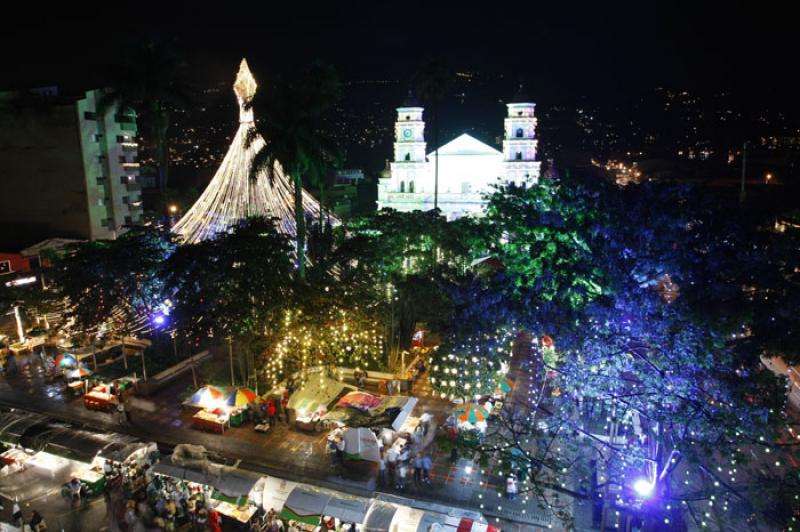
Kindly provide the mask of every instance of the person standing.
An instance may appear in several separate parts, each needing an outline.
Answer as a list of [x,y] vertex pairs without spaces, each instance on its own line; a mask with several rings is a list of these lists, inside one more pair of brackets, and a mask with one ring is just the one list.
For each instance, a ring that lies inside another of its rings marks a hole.
[[396,487],[397,489],[401,490],[405,488],[408,469],[407,464],[405,461],[399,463],[398,470],[398,481]]
[[121,398],[117,404],[117,411],[120,425],[125,425],[127,422],[127,415],[124,402]]
[[12,517],[13,523],[17,526],[21,527],[23,520],[23,514],[21,509],[17,501],[15,501],[12,508]]
[[510,474],[507,479],[506,484],[506,493],[509,500],[515,501],[518,490],[517,481],[513,474]]
[[267,406],[267,412],[269,423],[271,427],[275,425],[276,419],[276,408],[274,399],[269,399]]
[[430,472],[432,468],[432,460],[430,455],[426,454],[422,459],[423,478],[423,482],[430,484],[431,482],[430,476]]
[[281,401],[281,413],[283,416],[285,424],[289,424],[289,412],[288,407],[289,399],[289,395],[287,391],[284,391]]
[[33,532],[41,532],[47,529],[47,525],[44,519],[35,509],[32,513],[31,519],[29,525]]
[[422,457],[421,453],[416,453],[414,460],[414,480],[415,484],[422,484],[422,472],[423,466],[422,461]]
[[388,468],[389,480],[390,484],[396,484],[396,475],[397,457],[397,453],[394,448],[390,447],[389,451],[386,454],[387,470]]
[[382,452],[378,463],[379,467],[378,483],[380,487],[384,487],[386,484],[386,467],[387,469],[386,458]]

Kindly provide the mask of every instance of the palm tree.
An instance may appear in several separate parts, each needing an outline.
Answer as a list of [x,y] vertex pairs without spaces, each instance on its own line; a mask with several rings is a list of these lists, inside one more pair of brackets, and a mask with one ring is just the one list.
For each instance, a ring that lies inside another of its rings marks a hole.
[[449,90],[452,80],[452,76],[442,60],[433,56],[423,61],[415,75],[417,92],[422,99],[433,103],[434,135],[434,145],[436,146],[435,159],[434,209],[438,209],[438,179],[439,167],[438,163],[439,155],[439,104]]
[[251,168],[251,178],[265,171],[271,182],[275,177],[278,162],[290,176],[294,184],[294,207],[296,227],[297,270],[299,279],[305,279],[306,221],[302,198],[304,181],[320,178],[328,165],[339,157],[339,150],[333,140],[319,129],[321,117],[332,107],[339,97],[339,83],[335,70],[330,66],[314,63],[311,67],[290,79],[285,79],[257,94],[254,105],[263,109],[256,115],[260,117],[258,127],[267,144],[255,155]]
[[173,40],[153,40],[131,50],[125,54],[125,60],[120,64],[109,68],[108,84],[110,89],[97,105],[101,111],[115,105],[137,111],[147,125],[151,141],[155,143],[156,159],[160,193],[164,194],[168,186],[169,152],[168,134],[171,119],[170,112],[171,108],[188,108],[193,99],[193,91],[182,76],[186,64],[176,50]]

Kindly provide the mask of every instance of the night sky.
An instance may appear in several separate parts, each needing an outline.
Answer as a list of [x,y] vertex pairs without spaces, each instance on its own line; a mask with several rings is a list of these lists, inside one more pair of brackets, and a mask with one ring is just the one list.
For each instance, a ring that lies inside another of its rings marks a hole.
[[70,3],[55,9],[35,3],[7,23],[0,37],[4,52],[0,80],[0,89],[47,85],[84,89],[102,79],[104,66],[114,62],[125,46],[150,36],[175,37],[185,51],[198,84],[228,82],[239,58],[246,55],[260,78],[315,57],[334,64],[344,79],[407,79],[424,55],[439,55],[456,69],[471,69],[525,79],[534,93],[547,97],[591,94],[600,97],[657,86],[713,91],[732,88],[748,98],[789,101],[793,87],[789,82],[800,52],[795,17],[779,2],[642,2],[632,3],[584,2],[326,2],[317,8],[303,2],[284,2],[297,8],[275,7],[276,2],[215,2],[211,8],[196,2],[163,2],[138,2]]

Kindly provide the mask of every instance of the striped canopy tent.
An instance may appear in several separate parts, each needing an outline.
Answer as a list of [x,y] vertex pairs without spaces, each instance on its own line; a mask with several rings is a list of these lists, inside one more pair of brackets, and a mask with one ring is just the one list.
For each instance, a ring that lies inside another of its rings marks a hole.
[[193,394],[189,401],[190,404],[204,408],[214,408],[225,404],[225,392],[223,389],[210,385],[205,385]]
[[454,408],[454,413],[457,419],[462,422],[468,422],[473,424],[486,421],[490,413],[482,406],[472,403],[465,403]]
[[66,377],[69,379],[83,378],[92,375],[92,371],[86,368],[81,367],[76,369],[71,370],[66,373]]
[[234,407],[242,407],[254,402],[258,397],[256,393],[247,388],[236,388],[226,397],[226,405]]
[[507,377],[508,376],[504,376],[499,379],[497,388],[496,392],[501,393],[505,393],[509,391],[514,388],[514,382]]
[[77,359],[72,355],[68,353],[62,353],[56,357],[55,362],[55,366],[62,368],[73,367],[77,365]]

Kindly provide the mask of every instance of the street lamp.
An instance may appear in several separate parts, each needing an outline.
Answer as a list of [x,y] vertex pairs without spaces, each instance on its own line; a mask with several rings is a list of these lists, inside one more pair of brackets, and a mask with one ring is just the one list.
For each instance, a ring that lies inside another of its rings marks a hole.
[[642,498],[648,498],[652,495],[654,488],[654,484],[644,478],[640,478],[634,482],[633,487],[634,491]]
[[170,204],[168,208],[169,213],[172,215],[176,214],[178,211],[178,206],[175,204]]

